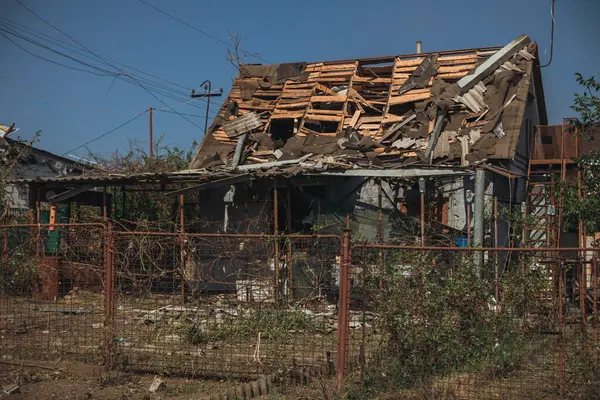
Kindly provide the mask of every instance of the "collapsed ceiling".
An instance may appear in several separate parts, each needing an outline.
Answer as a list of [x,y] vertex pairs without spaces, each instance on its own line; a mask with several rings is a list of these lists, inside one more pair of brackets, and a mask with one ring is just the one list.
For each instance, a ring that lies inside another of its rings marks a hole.
[[433,53],[350,61],[242,66],[229,94],[190,165],[191,169],[207,168],[237,171],[299,167],[303,169],[394,168],[415,164],[467,166],[485,159],[510,159],[514,157],[524,116],[537,49],[527,36],[523,35],[502,48]]

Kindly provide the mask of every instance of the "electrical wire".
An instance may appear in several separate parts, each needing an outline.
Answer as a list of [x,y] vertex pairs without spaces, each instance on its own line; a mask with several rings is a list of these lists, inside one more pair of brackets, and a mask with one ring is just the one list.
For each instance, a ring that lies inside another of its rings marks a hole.
[[554,32],[555,30],[555,19],[554,15],[555,5],[555,0],[552,0],[551,7],[551,17],[552,21],[551,28],[550,52],[550,56],[549,60],[546,64],[541,66],[541,68],[543,68],[547,67],[551,64],[553,57]]
[[110,76],[108,75],[99,73],[80,68],[69,66],[65,64],[60,63],[35,54],[21,46],[5,34],[0,32],[0,36],[1,35],[11,42],[17,47],[29,54],[37,58],[51,63],[57,65],[73,70],[85,72],[95,75],[100,76]]
[[[179,113],[179,114],[192,117],[205,119],[207,117],[195,114],[183,113]],[[158,109],[154,110],[153,108],[153,111],[155,111],[167,113],[171,113],[176,114],[172,111],[163,109]]]
[[[126,75],[116,74],[112,71],[104,69],[61,52],[25,36],[15,32],[4,29],[0,20],[0,31],[7,33],[25,41],[68,59],[72,61],[88,67],[96,71],[96,72],[90,70],[72,67],[40,56],[29,51],[19,45],[14,41],[4,35],[3,36],[9,40],[19,48],[36,57],[44,60],[67,68],[89,73],[100,76],[113,76],[117,79],[139,86],[136,80],[141,82],[145,85],[151,87],[154,92],[174,100],[179,101],[185,99],[183,102],[192,103],[187,96],[181,93],[174,91],[170,88],[145,79],[133,76],[129,73]],[[201,109],[206,110],[206,106],[195,104],[189,104],[192,106]],[[90,59],[92,58],[78,51],[70,50]]]
[[78,146],[63,153],[62,156],[66,155],[90,144],[110,134],[127,125],[137,119],[143,115],[148,112],[148,110],[144,110],[144,111],[138,114],[134,117],[114,128],[108,131],[97,136],[81,145]]
[[84,45],[66,33],[61,30],[57,27],[21,3],[20,0],[16,0],[17,4],[18,4],[43,22],[48,25],[74,42],[86,51],[98,59],[100,62],[109,66],[132,79],[137,85],[143,89],[158,101],[162,104],[168,107],[175,113],[185,120],[199,129],[203,130],[201,127],[186,117],[177,112],[166,103],[158,97],[141,83],[136,79],[126,72],[115,66],[102,57],[95,53]]
[[[162,10],[150,4],[143,0],[137,0],[141,3],[174,20],[202,34],[226,46],[231,48],[235,48],[232,44],[218,38],[190,24]],[[270,63],[270,62],[262,58],[257,54],[253,54],[243,49],[238,49],[246,56],[255,58],[266,63]]]

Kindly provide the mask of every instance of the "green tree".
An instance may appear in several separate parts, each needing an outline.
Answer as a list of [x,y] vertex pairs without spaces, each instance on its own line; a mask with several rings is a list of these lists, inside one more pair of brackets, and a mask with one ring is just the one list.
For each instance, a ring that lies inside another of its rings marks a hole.
[[600,224],[600,147],[598,146],[600,138],[600,82],[593,76],[585,79],[581,74],[576,73],[576,81],[581,85],[583,92],[574,94],[574,103],[571,107],[578,115],[578,119],[570,121],[570,129],[575,138],[580,136],[583,141],[594,142],[594,146],[587,146],[593,149],[575,160],[579,163],[581,170],[581,180],[579,188],[576,181],[563,182],[561,186],[564,208],[564,229],[576,228],[579,220],[581,220],[588,232],[597,232]]

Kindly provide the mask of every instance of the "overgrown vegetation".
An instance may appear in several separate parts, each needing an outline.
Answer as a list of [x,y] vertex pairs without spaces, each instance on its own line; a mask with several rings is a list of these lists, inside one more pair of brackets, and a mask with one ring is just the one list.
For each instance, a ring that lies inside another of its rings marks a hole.
[[[143,173],[166,173],[186,169],[194,156],[198,143],[194,140],[189,148],[183,149],[176,146],[164,145],[164,135],[161,135],[154,143],[152,158],[148,153],[146,148],[135,142],[130,142],[129,150],[124,153],[117,151],[105,160],[100,160],[98,167],[103,173],[136,174]],[[133,228],[133,224],[143,230],[157,229],[172,230],[172,224],[175,219],[174,214],[175,200],[164,196],[160,191],[162,185],[142,185],[140,186],[128,186],[126,195],[123,191],[116,190],[112,193],[114,217],[133,223],[126,228]]]
[[224,340],[236,341],[242,339],[257,339],[260,333],[261,339],[276,341],[280,341],[297,334],[318,333],[322,330],[315,324],[309,315],[301,311],[285,310],[277,310],[270,307],[258,310],[249,310],[243,311],[237,316],[229,318],[222,323],[206,326],[196,323],[185,324],[181,327],[187,341],[192,344],[199,345]]
[[576,76],[577,83],[581,85],[583,92],[574,94],[574,105],[570,108],[578,113],[578,119],[570,120],[570,129],[574,139],[580,138],[585,142],[593,142],[592,150],[580,156],[576,161],[580,166],[582,172],[579,188],[576,181],[572,179],[560,184],[560,194],[563,198],[564,208],[564,223],[565,229],[576,229],[580,220],[588,232],[596,232],[600,230],[600,221],[599,217],[600,205],[600,148],[598,144],[600,137],[600,82],[593,76],[585,79],[579,72]]
[[[399,252],[389,257],[385,271],[372,270],[369,281],[372,289],[366,299],[377,312],[376,327],[382,335],[382,342],[375,359],[367,370],[366,387],[378,390],[398,390],[431,385],[437,379],[450,374],[476,372],[490,379],[504,377],[522,367],[530,351],[529,338],[540,331],[541,326],[551,326],[554,315],[539,300],[549,283],[542,272],[533,268],[523,277],[518,265],[504,270],[502,306],[498,309],[492,297],[493,286],[480,278],[470,256],[456,256],[449,259],[441,256],[416,252]],[[522,314],[537,316],[522,322]],[[383,281],[383,290],[374,289],[379,281]]]

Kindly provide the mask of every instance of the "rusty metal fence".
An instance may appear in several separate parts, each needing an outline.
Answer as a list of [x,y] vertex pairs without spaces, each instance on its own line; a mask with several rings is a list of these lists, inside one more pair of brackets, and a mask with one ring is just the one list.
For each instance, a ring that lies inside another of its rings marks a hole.
[[105,315],[104,264],[106,251],[104,226],[96,224],[66,225],[59,224],[52,227],[41,225],[17,225],[0,227],[0,239],[2,243],[0,258],[0,357],[7,359],[24,359],[47,360],[67,359],[89,363],[101,363],[104,358],[105,339],[104,322]]
[[340,239],[334,236],[305,236],[180,234],[119,232],[114,234],[114,310],[111,323],[114,334],[114,363],[140,370],[156,370],[195,376],[251,377],[294,368],[323,371],[332,368],[336,345],[335,330],[337,326],[335,272],[340,267]]
[[340,385],[353,380],[368,386],[386,387],[408,397],[475,398],[592,398],[599,395],[597,249],[488,249],[352,244],[349,230],[341,237],[333,235],[237,235],[113,231],[111,224],[0,225],[0,357],[9,359],[70,360],[132,370],[202,377],[250,378],[263,375],[310,373],[336,376]]
[[355,244],[351,248],[350,288],[349,294],[350,314],[349,365],[363,384],[386,387],[405,398],[481,399],[496,398],[599,398],[600,380],[598,364],[598,304],[597,249],[486,249]]

